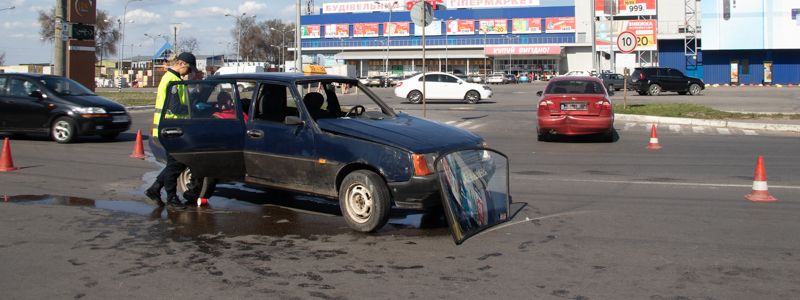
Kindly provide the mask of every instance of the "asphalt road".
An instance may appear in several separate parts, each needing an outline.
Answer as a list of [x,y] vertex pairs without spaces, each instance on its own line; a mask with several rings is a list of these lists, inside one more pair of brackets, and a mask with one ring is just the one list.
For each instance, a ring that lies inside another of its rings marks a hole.
[[[0,195],[10,196],[0,209],[0,289],[9,299],[72,298],[194,298],[365,299],[497,298],[554,299],[791,299],[800,293],[800,240],[794,238],[800,229],[800,160],[800,139],[798,134],[731,130],[710,127],[660,126],[661,151],[646,151],[649,134],[648,124],[616,123],[618,139],[613,143],[599,143],[589,139],[562,139],[546,143],[535,140],[535,87],[496,87],[497,98],[475,105],[447,102],[429,103],[426,117],[477,132],[495,148],[509,155],[511,163],[511,185],[514,201],[529,204],[511,223],[455,246],[438,216],[398,215],[380,232],[368,235],[351,232],[338,214],[338,206],[325,200],[286,193],[256,190],[236,184],[222,184],[208,209],[163,210],[147,204],[140,193],[160,168],[155,162],[130,159],[135,131],[125,134],[116,142],[85,139],[78,144],[60,145],[35,136],[12,140],[14,164],[22,170],[0,174]],[[771,194],[780,200],[774,203],[751,203],[742,197],[751,190],[756,155],[764,155]],[[421,106],[408,104],[381,91],[394,107],[422,116]],[[134,112],[134,128],[149,129],[150,111]],[[774,98],[792,105],[779,91]],[[725,101],[707,94],[703,101]]]

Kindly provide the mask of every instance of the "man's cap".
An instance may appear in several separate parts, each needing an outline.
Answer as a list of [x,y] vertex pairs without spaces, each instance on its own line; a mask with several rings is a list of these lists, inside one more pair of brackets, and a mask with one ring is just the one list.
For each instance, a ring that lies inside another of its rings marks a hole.
[[181,52],[176,58],[177,60],[181,60],[189,65],[192,72],[196,72],[198,71],[196,65],[196,60],[195,56],[191,53],[187,52]]

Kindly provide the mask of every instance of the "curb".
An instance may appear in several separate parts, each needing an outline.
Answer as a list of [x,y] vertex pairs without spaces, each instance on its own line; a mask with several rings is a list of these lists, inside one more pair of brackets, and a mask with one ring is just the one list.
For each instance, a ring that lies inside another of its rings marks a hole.
[[147,105],[145,106],[126,106],[125,108],[129,111],[135,111],[150,110],[154,109],[154,106],[152,105]]
[[672,124],[679,125],[702,126],[720,127],[741,129],[774,131],[791,132],[795,132],[800,133],[800,125],[792,124],[758,123],[743,122],[737,121],[715,120],[694,119],[690,118],[662,117],[641,115],[619,114],[615,114],[615,120],[624,121],[640,122],[660,124]]

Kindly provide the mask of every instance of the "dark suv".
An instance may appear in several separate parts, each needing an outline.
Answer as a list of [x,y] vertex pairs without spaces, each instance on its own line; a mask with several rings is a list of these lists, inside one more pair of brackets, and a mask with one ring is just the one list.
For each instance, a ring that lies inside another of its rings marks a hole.
[[702,80],[684,75],[681,71],[672,68],[650,67],[635,68],[630,78],[630,89],[636,91],[641,95],[647,94],[656,96],[665,91],[673,91],[684,96],[687,92],[692,95],[697,95],[704,89],[705,85]]
[[122,105],[97,95],[76,81],[63,77],[50,75],[19,73],[0,74],[0,132],[17,133],[49,133],[52,139],[60,143],[69,143],[80,135],[98,135],[107,139],[113,139],[130,128],[131,119],[126,110]]

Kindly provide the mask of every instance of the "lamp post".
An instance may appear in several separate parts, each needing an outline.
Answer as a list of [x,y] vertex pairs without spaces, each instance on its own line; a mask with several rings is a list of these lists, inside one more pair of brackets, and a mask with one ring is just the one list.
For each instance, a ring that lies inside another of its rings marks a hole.
[[[480,28],[479,32],[480,31],[483,32],[484,36],[484,51],[485,53],[486,52],[487,42],[487,37],[488,29],[486,28]],[[484,84],[488,74],[487,63],[487,56],[484,52]]]
[[457,19],[453,19],[452,17],[448,17],[448,18],[445,25],[445,71],[447,74],[449,65],[448,62],[448,48],[449,42],[448,35],[450,22],[456,22],[459,20]]
[[122,87],[121,83],[122,73],[124,70],[123,60],[124,58],[125,33],[126,18],[127,10],[128,5],[133,2],[139,2],[143,0],[127,0],[124,9],[121,24],[121,33],[122,39],[121,37],[120,58],[120,74],[118,87],[118,91],[121,91]]
[[[386,36],[386,45],[385,68],[385,74],[388,78],[389,74],[388,67],[389,56],[390,38],[391,32],[388,31],[386,27],[391,25],[392,14],[393,10],[397,4],[397,1],[394,1],[390,4],[383,3],[375,1],[376,4],[381,5],[389,9],[389,19],[384,27],[384,31]],[[388,80],[384,80],[384,87],[388,87]]]
[[246,12],[243,12],[240,16],[236,16],[229,14],[231,13],[227,13],[223,16],[230,17],[232,17],[236,19],[238,23],[239,31],[238,29],[237,48],[237,65],[238,67],[238,63],[241,59],[241,54],[240,50],[241,42],[241,32],[242,28],[241,19],[242,18],[246,15]]
[[155,36],[145,33],[144,35],[149,38],[152,39],[153,45],[153,53],[151,57],[151,61],[152,67],[151,65],[152,71],[152,76],[151,74],[152,80],[152,86],[155,87],[155,63],[156,49],[156,45],[155,43],[158,38],[164,38],[166,41],[166,37],[161,34],[159,34]]
[[[280,49],[281,60],[283,65],[284,65],[284,72],[285,70],[285,56],[284,47],[286,47],[285,38],[285,34],[288,32],[293,32],[296,30],[294,29],[289,29],[291,30],[286,30],[280,31],[282,34],[282,41]],[[270,27],[270,30],[279,31],[276,28]]]

